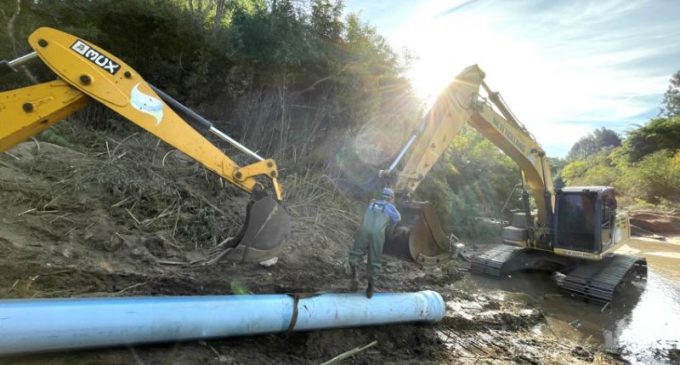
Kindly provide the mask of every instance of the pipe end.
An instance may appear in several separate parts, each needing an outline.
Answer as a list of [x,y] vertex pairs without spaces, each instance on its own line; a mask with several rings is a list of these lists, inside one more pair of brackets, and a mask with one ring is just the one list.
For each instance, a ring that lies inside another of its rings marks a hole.
[[441,321],[445,315],[446,311],[446,306],[445,302],[443,298],[438,292],[430,290],[425,290],[417,293],[427,303],[424,307],[427,312],[423,317],[427,321],[432,323]]

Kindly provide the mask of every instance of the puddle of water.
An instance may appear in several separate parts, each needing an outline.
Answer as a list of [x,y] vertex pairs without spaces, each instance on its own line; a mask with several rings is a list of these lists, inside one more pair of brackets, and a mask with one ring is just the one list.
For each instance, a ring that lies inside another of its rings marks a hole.
[[671,349],[680,349],[680,289],[672,282],[660,276],[652,269],[649,274],[647,284],[636,306],[628,313],[613,323],[608,323],[603,330],[604,342],[605,347],[611,349],[621,349],[626,358],[633,363],[647,364],[654,363],[663,363],[662,359],[667,355],[667,351]]
[[550,333],[558,337],[567,337],[577,342],[601,345],[609,350],[619,352],[633,364],[667,364],[671,363],[667,356],[669,350],[680,349],[680,245],[669,242],[641,240],[635,239],[621,249],[621,253],[641,255],[647,257],[649,269],[647,284],[642,283],[632,295],[620,296],[610,305],[604,306],[591,304],[562,296],[550,276],[543,273],[518,273],[508,280],[497,280],[475,277],[476,281],[482,286],[499,288],[506,291],[527,294],[535,300],[547,316],[547,326],[540,329],[543,333]]

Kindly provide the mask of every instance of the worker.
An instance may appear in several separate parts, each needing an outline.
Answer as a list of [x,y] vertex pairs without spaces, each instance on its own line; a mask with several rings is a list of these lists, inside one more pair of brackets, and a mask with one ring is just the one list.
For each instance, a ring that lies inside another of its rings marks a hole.
[[388,227],[392,230],[401,219],[401,216],[393,203],[395,196],[393,189],[385,187],[382,192],[382,199],[378,200],[371,200],[363,217],[362,224],[355,237],[355,240],[349,254],[349,261],[351,273],[351,290],[354,292],[358,290],[358,278],[357,265],[368,249],[367,269],[368,281],[366,296],[371,298],[375,289],[375,283],[381,267],[381,258],[385,236],[385,232]]

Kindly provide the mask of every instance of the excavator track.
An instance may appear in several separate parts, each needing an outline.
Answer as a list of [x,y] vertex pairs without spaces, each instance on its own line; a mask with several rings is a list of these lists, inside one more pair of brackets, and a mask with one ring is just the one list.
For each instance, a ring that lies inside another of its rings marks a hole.
[[470,258],[472,273],[497,277],[503,277],[513,272],[524,270],[532,270],[557,271],[563,273],[556,276],[557,285],[572,295],[593,302],[607,302],[612,301],[617,290],[625,284],[635,280],[645,280],[647,276],[647,264],[645,259],[640,257],[613,254],[598,261],[592,261],[556,255],[548,251],[527,249],[506,245],[500,245]]
[[646,280],[647,274],[647,266],[646,259],[641,257],[614,254],[599,261],[583,261],[564,277],[558,280],[558,285],[573,295],[584,298],[585,300],[599,302],[610,302],[614,297],[616,290],[627,282],[635,280]]
[[477,274],[490,275],[488,276],[500,277],[506,275],[507,273],[503,266],[511,260],[512,260],[515,253],[519,251],[518,247],[506,245],[500,245],[481,254],[473,256],[470,260],[471,264],[471,272]]
[[576,260],[568,257],[560,256],[554,254],[550,251],[532,249],[528,249],[507,245],[499,245],[478,255],[474,256],[470,259],[471,265],[471,272],[486,275],[497,277],[501,277],[517,271],[526,270],[539,270],[553,272],[565,268],[573,267]]

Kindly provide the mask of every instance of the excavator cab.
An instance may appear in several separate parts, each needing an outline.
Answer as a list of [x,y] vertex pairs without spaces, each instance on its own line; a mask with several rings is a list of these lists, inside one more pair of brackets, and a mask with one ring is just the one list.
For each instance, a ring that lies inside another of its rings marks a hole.
[[572,187],[556,190],[554,224],[553,222],[554,235],[553,246],[557,249],[561,249],[592,254],[600,254],[614,244],[613,233],[616,228],[616,200],[613,187],[594,186],[590,187]]
[[[247,207],[245,225],[232,241],[226,256],[238,261],[264,261],[279,254],[284,240],[290,232],[290,217],[281,204],[283,192],[277,180],[278,170],[275,161],[261,157],[216,128],[208,121],[144,80],[132,67],[94,44],[59,30],[44,27],[36,30],[29,37],[29,44],[36,51],[11,61],[0,61],[0,72],[14,72],[18,66],[38,57],[58,76],[58,80],[0,93],[0,153],[51,126],[95,100],[199,162],[206,168],[245,191],[251,193],[251,200]],[[239,166],[221,150],[188,124],[180,114],[205,128],[216,137],[227,142],[257,161],[249,165]],[[258,178],[269,180],[273,192],[267,193]]]

